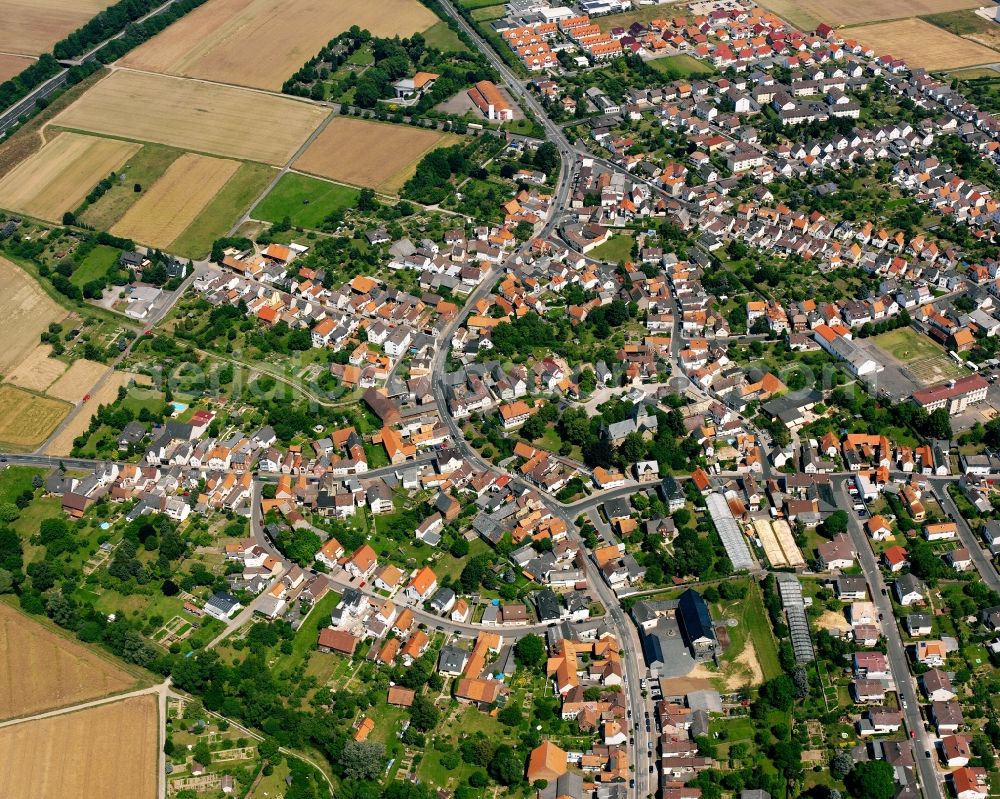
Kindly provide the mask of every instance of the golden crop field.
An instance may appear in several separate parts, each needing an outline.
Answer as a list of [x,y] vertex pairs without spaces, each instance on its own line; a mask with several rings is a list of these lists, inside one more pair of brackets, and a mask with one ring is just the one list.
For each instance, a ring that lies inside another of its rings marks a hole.
[[116,399],[119,387],[127,385],[131,379],[136,378],[137,382],[148,378],[130,373],[116,371],[97,389],[92,392],[90,400],[82,406],[65,427],[45,448],[45,454],[59,456],[65,456],[71,453],[74,439],[84,433],[88,429],[91,419],[101,404],[109,404]]
[[72,403],[78,402],[95,384],[102,376],[111,370],[110,366],[84,359],[78,359],[72,363],[68,370],[51,385],[45,393],[53,398],[66,400]]
[[125,163],[142,146],[134,143],[66,132],[62,132],[12,170],[0,182],[0,207],[50,221],[61,221],[64,212],[75,209],[96,184]]
[[64,799],[68,797],[100,797],[104,799],[154,799],[157,791],[157,772],[159,756],[158,713],[155,695],[131,698],[63,715],[19,724],[0,729],[0,751],[5,752],[5,766],[0,771],[0,795],[12,799]]
[[0,0],[0,52],[30,55],[40,55],[50,50],[54,44],[87,22],[100,11],[112,4],[113,0]]
[[69,411],[71,407],[63,401],[37,395],[10,385],[0,385],[0,408],[4,409],[0,417],[0,443],[18,449],[31,449],[43,443]]
[[0,285],[4,286],[0,297],[0,339],[3,343],[0,353],[0,375],[7,374],[24,359],[38,345],[40,334],[53,322],[62,322],[69,314],[47,295],[38,284],[19,267],[0,256]]
[[49,344],[38,344],[7,376],[7,382],[20,387],[35,391],[43,392],[66,371],[67,365],[63,362],[51,357],[52,349]]
[[128,690],[136,684],[135,678],[112,663],[73,640],[64,638],[6,604],[0,603],[0,639],[6,643],[0,650],[0,720],[33,714]]
[[377,188],[388,193],[395,193],[412,174],[421,158],[428,152],[438,147],[449,145],[459,140],[456,135],[405,126],[374,122],[346,117],[336,117],[294,163],[296,169],[336,181],[353,185]]
[[795,26],[805,31],[812,31],[822,22],[834,27],[854,25],[863,23],[912,17],[978,7],[984,4],[979,0],[875,0],[869,3],[860,3],[855,0],[761,0],[760,5],[777,14]]
[[437,16],[416,0],[380,0],[377,4],[366,0],[343,0],[334,3],[327,0],[210,0],[125,57],[121,64],[141,70],[199,78],[225,83],[275,90],[335,36],[355,24],[377,36],[406,36],[425,30],[437,22]]
[[910,66],[923,67],[929,70],[945,70],[993,62],[999,58],[997,52],[982,45],[947,32],[923,20],[913,18],[846,29],[840,33],[846,38],[853,38],[873,48],[880,54],[887,54],[905,60]]
[[0,82],[8,80],[18,74],[33,63],[35,59],[19,56],[2,54],[0,57]]
[[53,120],[54,124],[134,140],[155,142],[189,150],[283,166],[330,112],[326,109],[309,103],[244,89],[125,70],[117,70],[94,86]]
[[110,230],[114,234],[156,247],[167,247],[193,222],[239,168],[240,162],[187,153],[177,159],[143,196]]

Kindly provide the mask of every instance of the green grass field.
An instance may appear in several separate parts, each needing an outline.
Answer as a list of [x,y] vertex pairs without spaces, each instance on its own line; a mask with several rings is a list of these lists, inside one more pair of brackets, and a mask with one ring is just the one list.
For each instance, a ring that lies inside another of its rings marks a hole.
[[[171,163],[182,154],[181,150],[156,144],[146,144],[117,172],[125,178],[115,183],[100,199],[89,207],[81,216],[81,221],[99,230],[107,230],[124,215],[127,210],[143,196],[143,192],[162,176]],[[135,191],[136,183],[142,188],[140,192]]]
[[235,174],[204,209],[200,215],[170,246],[170,251],[184,257],[199,258],[207,254],[215,240],[226,235],[240,216],[262,192],[274,175],[273,168],[257,163],[247,162],[242,164]]
[[606,261],[612,263],[616,263],[630,259],[633,242],[632,236],[627,234],[615,234],[609,238],[606,242],[590,251],[588,256],[595,259]]
[[81,288],[87,283],[93,280],[103,278],[110,267],[117,263],[120,253],[118,249],[104,245],[97,245],[78,266],[69,279],[71,283]]
[[43,476],[46,470],[32,467],[9,465],[0,472],[0,503],[13,502],[26,490],[33,490],[33,479],[36,475]]
[[942,354],[944,350],[928,338],[908,327],[903,327],[874,337],[873,341],[882,349],[899,361],[903,363],[934,357]]
[[422,33],[427,46],[437,48],[444,52],[451,51],[459,52],[466,51],[467,48],[454,31],[449,27],[445,21],[440,21]]
[[460,0],[459,5],[466,9],[473,10],[496,4],[496,0]]
[[272,190],[254,209],[252,213],[255,219],[277,223],[288,217],[293,226],[317,229],[328,215],[336,211],[351,208],[357,203],[359,191],[354,188],[295,173],[290,173],[283,176]]
[[504,4],[498,5],[489,5],[477,8],[471,12],[472,18],[478,22],[487,22],[499,19],[504,16],[506,10]]
[[715,74],[716,70],[709,64],[685,54],[652,59],[647,62],[648,66],[663,74],[678,78],[688,78],[694,76]]

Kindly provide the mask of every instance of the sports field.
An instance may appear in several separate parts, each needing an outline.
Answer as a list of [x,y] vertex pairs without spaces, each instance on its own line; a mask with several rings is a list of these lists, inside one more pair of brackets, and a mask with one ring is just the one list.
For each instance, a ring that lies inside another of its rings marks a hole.
[[329,110],[307,103],[248,90],[119,69],[98,83],[54,119],[54,124],[133,140],[156,142],[192,151],[281,165],[285,164],[328,114]]
[[0,286],[4,286],[0,298],[0,340],[4,344],[0,351],[0,375],[7,374],[27,357],[38,345],[40,334],[53,322],[60,322],[68,316],[67,312],[53,301],[32,278],[16,265],[0,257]]
[[354,207],[360,192],[354,188],[295,173],[288,173],[282,177],[271,191],[254,209],[252,215],[255,219],[279,223],[287,217],[292,225],[316,229],[328,215],[336,211]]
[[112,0],[0,0],[0,52],[31,55],[40,55],[50,50],[54,44],[81,26],[100,11],[112,4]]
[[943,349],[927,337],[909,327],[904,327],[872,337],[872,341],[880,348],[888,353],[898,361],[905,364],[915,360],[936,356],[944,353]]
[[65,799],[69,797],[100,797],[104,799],[152,799],[156,796],[159,740],[157,703],[153,694],[126,699],[77,712],[15,725],[0,730],[0,751],[5,752],[5,766],[0,771],[0,795],[12,799]]
[[61,222],[63,213],[76,208],[97,183],[119,168],[140,148],[139,144],[66,132],[54,138],[0,180],[0,207],[45,220]]
[[407,36],[427,29],[438,21],[434,13],[416,0],[338,0],[209,0],[124,58],[122,63],[140,70],[207,79],[224,83],[276,90],[336,35],[355,25],[380,37]]
[[75,641],[57,634],[7,605],[0,603],[0,640],[6,644],[0,650],[0,720],[32,714],[128,690],[135,685],[136,679],[110,661],[94,653]]
[[8,80],[18,74],[33,63],[34,59],[20,56],[10,55],[0,55],[0,84],[4,81]]
[[[972,8],[983,5],[982,0],[876,0],[863,4],[855,0],[761,0],[761,5],[796,26],[808,32],[813,30],[822,22],[834,27],[853,25],[870,22],[898,19]],[[853,34],[843,34],[843,38],[858,38]],[[889,49],[879,49],[879,53],[888,52],[897,54]]]
[[71,406],[62,401],[37,395],[13,386],[4,384],[0,386],[0,407],[3,411],[0,415],[0,445],[6,445],[16,449],[31,449],[43,443],[69,411]]
[[235,173],[240,164],[236,161],[186,153],[173,162],[164,175],[152,185],[139,201],[128,210],[119,222],[110,229],[112,234],[164,249],[187,228]]
[[454,134],[337,116],[329,124],[295,163],[296,168],[308,173],[351,185],[375,188],[388,193],[396,193],[413,173],[419,161],[427,152],[460,140]]
[[930,70],[945,70],[998,61],[998,52],[976,42],[959,37],[921,19],[911,18],[844,29],[840,34],[845,38],[853,38],[872,48],[879,54],[890,55],[905,60],[910,66],[921,67]]

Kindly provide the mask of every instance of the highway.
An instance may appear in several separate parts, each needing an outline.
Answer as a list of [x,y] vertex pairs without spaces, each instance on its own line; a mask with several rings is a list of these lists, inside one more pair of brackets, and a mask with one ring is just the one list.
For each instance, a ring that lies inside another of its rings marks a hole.
[[[846,484],[850,478],[840,477],[833,480],[834,494],[838,507],[847,512],[849,532],[881,621],[881,626],[887,642],[887,657],[906,725],[911,733],[914,746],[914,758],[923,789],[925,799],[944,799],[940,779],[935,767],[936,761],[934,739],[924,727],[917,690],[909,669],[909,662],[894,614],[891,600],[878,563],[853,506]],[[931,752],[931,757],[925,756],[925,752]]]

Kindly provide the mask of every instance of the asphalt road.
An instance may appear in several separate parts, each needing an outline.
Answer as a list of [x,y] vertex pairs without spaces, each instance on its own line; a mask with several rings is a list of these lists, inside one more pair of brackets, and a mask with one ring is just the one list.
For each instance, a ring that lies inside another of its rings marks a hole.
[[964,518],[947,490],[947,486],[951,480],[941,478],[937,479],[930,478],[929,482],[945,511],[956,523],[958,534],[963,546],[967,548],[975,566],[982,579],[992,590],[1000,592],[1000,577],[990,555],[984,549]]
[[[909,668],[909,662],[893,612],[892,603],[878,563],[853,506],[853,502],[845,484],[848,478],[838,478],[833,481],[835,499],[839,508],[846,511],[849,521],[849,532],[881,620],[887,643],[887,658],[901,704],[906,726],[913,736],[914,756],[924,793],[925,799],[944,799],[941,788],[941,781],[935,767],[936,759],[934,740],[931,734],[926,730],[921,716],[919,698]],[[931,757],[924,756],[929,750]]]

